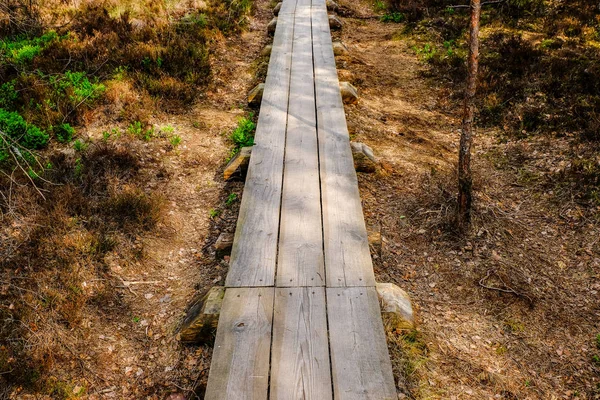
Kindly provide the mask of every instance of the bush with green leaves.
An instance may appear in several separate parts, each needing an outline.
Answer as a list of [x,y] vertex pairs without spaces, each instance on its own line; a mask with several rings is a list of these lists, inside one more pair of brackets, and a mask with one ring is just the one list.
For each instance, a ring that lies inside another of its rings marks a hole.
[[51,31],[41,36],[33,38],[28,38],[23,36],[9,39],[0,40],[0,55],[5,61],[7,63],[22,67],[32,62],[34,58],[42,52],[49,44],[58,39],[57,32]]
[[78,72],[66,71],[64,76],[51,75],[49,79],[51,85],[59,96],[60,97],[67,98],[74,107],[85,103],[90,103],[99,98],[106,89],[104,85],[100,83],[90,81],[85,72]]
[[71,142],[72,139],[75,133],[75,129],[69,124],[68,123],[64,123],[54,127],[54,133],[58,141],[62,143],[66,143]]
[[231,135],[231,138],[236,146],[236,150],[240,149],[240,148],[254,145],[254,132],[256,128],[256,124],[252,121],[252,114],[248,118],[244,117],[239,120],[238,125]]
[[47,144],[49,140],[49,136],[47,133],[36,126],[29,124],[16,112],[10,112],[0,108],[0,130],[2,137],[2,147],[6,146],[21,147],[28,150],[34,150],[44,148]]

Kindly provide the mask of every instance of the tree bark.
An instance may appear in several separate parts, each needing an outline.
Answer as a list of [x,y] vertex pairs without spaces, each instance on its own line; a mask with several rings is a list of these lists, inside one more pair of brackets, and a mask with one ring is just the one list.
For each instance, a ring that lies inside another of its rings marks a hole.
[[473,122],[475,109],[474,100],[476,94],[479,56],[479,32],[481,8],[481,0],[471,0],[470,46],[469,52],[467,84],[464,103],[464,110],[460,142],[458,172],[459,187],[458,204],[458,222],[459,228],[462,232],[466,232],[470,226],[472,201],[472,187],[471,154],[473,127]]

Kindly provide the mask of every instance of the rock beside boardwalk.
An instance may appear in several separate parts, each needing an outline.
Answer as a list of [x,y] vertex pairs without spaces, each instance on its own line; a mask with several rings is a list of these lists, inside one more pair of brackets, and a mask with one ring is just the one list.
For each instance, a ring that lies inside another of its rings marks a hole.
[[333,47],[334,55],[336,56],[340,56],[347,55],[349,52],[347,48],[342,42],[338,41],[334,42],[333,43]]
[[415,320],[411,301],[409,296],[403,289],[392,283],[376,283],[376,288],[381,306],[381,310],[384,322],[387,326],[393,329],[415,329]]
[[203,298],[190,309],[182,325],[179,335],[180,341],[188,343],[208,343],[212,342],[218,323],[219,315],[221,308],[225,291],[225,288],[221,286],[213,286]]
[[348,82],[340,82],[340,90],[342,97],[343,102],[346,104],[352,104],[357,102],[358,100],[358,92],[356,88],[351,84]]
[[254,88],[250,91],[247,98],[248,104],[251,107],[259,107],[261,103],[263,94],[264,92],[265,85],[264,83],[260,83]]
[[248,168],[252,150],[252,147],[243,147],[229,162],[225,168],[223,174],[224,179],[227,180],[238,178],[242,179],[244,178]]
[[277,18],[273,18],[269,23],[267,26],[267,33],[272,36],[275,34],[277,23]]
[[343,24],[341,20],[336,16],[332,15],[329,15],[329,21],[330,29],[335,31],[336,30],[341,30],[343,26]]
[[378,161],[373,152],[371,148],[365,144],[360,142],[350,142],[351,147],[354,161],[354,165],[357,172],[361,172],[370,173],[376,172],[378,164]]
[[214,246],[217,259],[222,259],[223,257],[231,254],[234,238],[234,234],[230,233],[222,232],[219,236]]

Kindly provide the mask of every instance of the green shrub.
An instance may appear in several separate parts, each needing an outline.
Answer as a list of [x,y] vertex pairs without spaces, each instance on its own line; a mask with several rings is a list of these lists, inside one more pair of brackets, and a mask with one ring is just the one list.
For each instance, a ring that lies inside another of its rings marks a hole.
[[11,80],[13,81],[6,82],[0,85],[0,108],[9,109],[14,109],[14,104],[18,98],[18,94],[16,90],[15,91],[15,86],[16,80]]
[[231,135],[231,138],[236,146],[236,150],[240,148],[254,145],[254,133],[256,125],[252,120],[252,115],[250,115],[249,118],[242,118],[238,123],[238,125]]
[[[36,126],[26,123],[24,119],[16,112],[10,112],[0,108],[0,131],[5,135],[5,139],[12,141],[27,149],[31,150],[40,149],[46,146],[49,140],[49,135],[45,132]],[[4,147],[6,143],[2,143],[2,147]]]
[[39,37],[31,39],[24,37],[19,37],[11,39],[0,40],[0,55],[3,55],[9,63],[22,66],[29,63],[47,47],[50,43],[58,38],[57,32],[51,31]]
[[74,135],[75,131],[75,129],[69,124],[67,122],[56,127],[54,127],[54,132],[58,141],[62,143],[67,143],[71,141]]
[[388,13],[382,16],[380,19],[383,22],[387,22],[400,23],[404,21],[406,19],[404,14],[399,12],[391,12],[393,13]]
[[84,103],[90,103],[100,97],[105,90],[105,86],[99,83],[92,83],[88,78],[85,72],[78,72],[66,71],[63,77],[50,76],[50,83],[60,97],[67,97],[74,106]]

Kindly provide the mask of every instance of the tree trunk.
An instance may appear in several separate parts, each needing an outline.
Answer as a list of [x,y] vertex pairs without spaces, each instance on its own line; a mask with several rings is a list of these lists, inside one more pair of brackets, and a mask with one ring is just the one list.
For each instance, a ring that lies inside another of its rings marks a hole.
[[468,63],[468,67],[467,86],[465,96],[463,121],[460,142],[458,172],[459,185],[458,206],[458,222],[459,228],[462,232],[466,232],[469,228],[471,216],[472,190],[471,153],[473,128],[474,110],[475,112],[474,99],[476,93],[479,57],[479,31],[481,8],[481,0],[471,0],[470,48]]

